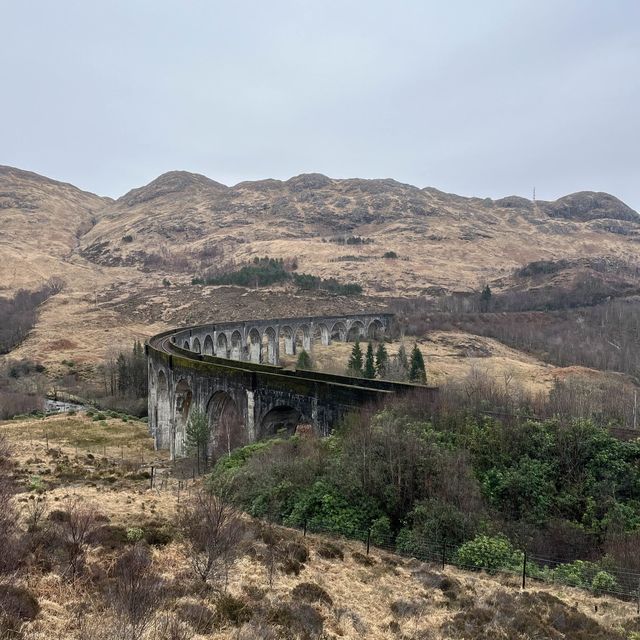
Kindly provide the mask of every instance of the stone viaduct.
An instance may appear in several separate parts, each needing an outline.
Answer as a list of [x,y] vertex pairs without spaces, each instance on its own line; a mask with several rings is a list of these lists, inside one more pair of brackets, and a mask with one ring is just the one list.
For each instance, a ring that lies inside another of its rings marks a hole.
[[[216,323],[168,331],[153,337],[146,344],[149,380],[149,424],[157,449],[169,449],[172,459],[186,455],[186,428],[190,414],[196,410],[206,414],[211,435],[210,450],[214,456],[284,430],[292,434],[299,424],[310,424],[318,435],[328,435],[333,427],[346,413],[364,405],[377,402],[390,394],[410,391],[419,385],[345,376],[280,366],[280,353],[293,356],[301,349],[313,354],[314,344],[328,345],[333,341],[354,341],[358,338],[379,340],[389,331],[392,314],[358,314],[354,315],[290,318]],[[438,389],[421,387],[434,398]]]

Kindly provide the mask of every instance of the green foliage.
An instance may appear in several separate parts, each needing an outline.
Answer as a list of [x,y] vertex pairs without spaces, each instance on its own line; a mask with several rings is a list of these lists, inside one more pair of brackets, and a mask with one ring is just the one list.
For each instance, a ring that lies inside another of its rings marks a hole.
[[271,285],[277,283],[286,281],[290,278],[290,274],[285,269],[283,258],[277,259],[265,257],[263,258],[255,258],[253,263],[245,265],[238,270],[217,276],[204,279],[200,279],[199,284],[216,285],[236,285],[246,287],[258,287]]
[[294,283],[299,289],[306,290],[322,290],[333,294],[350,296],[351,295],[358,295],[362,293],[362,287],[356,283],[349,283],[345,284],[340,282],[333,278],[325,279],[309,274],[293,274],[293,279]]
[[375,367],[377,375],[381,378],[385,378],[389,364],[389,356],[384,343],[380,343],[377,348],[376,352],[375,361]]
[[591,584],[593,591],[597,594],[615,591],[618,587],[615,577],[606,571],[599,571],[594,577]]
[[191,412],[186,428],[186,443],[189,450],[196,454],[198,465],[202,458],[206,466],[208,455],[208,448],[210,436],[208,418],[205,412],[195,410]]
[[373,346],[370,341],[367,346],[363,373],[365,378],[371,379],[375,378],[376,373],[374,355]]
[[312,361],[311,357],[306,350],[302,349],[299,354],[296,363],[296,367],[302,369],[312,369]]
[[456,564],[462,567],[470,569],[483,569],[491,573],[501,570],[516,570],[522,567],[523,555],[520,551],[516,551],[506,537],[502,536],[491,537],[486,535],[480,535],[461,545],[456,554]]
[[144,538],[144,530],[138,527],[129,527],[126,531],[126,538],[128,542],[133,543],[138,542]]
[[362,376],[363,372],[363,356],[361,347],[359,339],[357,339],[352,350],[350,358],[348,362],[348,371],[354,375],[358,376]]
[[414,345],[411,355],[411,361],[409,371],[409,380],[413,382],[426,383],[426,373],[424,360],[421,352],[416,343]]

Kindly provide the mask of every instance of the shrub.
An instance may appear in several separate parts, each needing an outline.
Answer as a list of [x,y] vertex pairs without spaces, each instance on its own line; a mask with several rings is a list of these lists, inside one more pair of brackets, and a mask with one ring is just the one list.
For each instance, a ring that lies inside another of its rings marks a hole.
[[218,624],[230,623],[236,626],[248,621],[251,617],[251,612],[248,603],[244,600],[236,597],[230,594],[222,594],[218,599],[216,603],[216,612],[215,617]]
[[394,251],[388,251],[383,254],[383,258],[388,259],[396,259],[398,258],[398,254]]
[[327,542],[320,545],[317,549],[317,554],[321,557],[325,559],[335,559],[344,560],[344,554],[342,550],[337,545]]
[[472,540],[463,544],[458,550],[456,556],[456,564],[469,569],[484,569],[491,573],[501,570],[517,569],[522,564],[522,554],[514,549],[510,542],[503,536],[492,537],[484,535],[480,535]]
[[605,571],[599,571],[594,577],[591,584],[593,591],[597,594],[614,591],[617,589],[618,585],[614,576]]
[[122,237],[122,242],[125,243],[129,243],[133,242],[133,237],[130,233]]
[[215,623],[215,614],[211,609],[204,605],[197,602],[187,602],[179,604],[177,609],[177,613],[180,619],[184,621],[197,633],[201,635],[208,635],[212,633]]
[[9,584],[0,584],[0,620],[3,615],[10,619],[25,620],[33,620],[38,615],[40,608],[36,597],[26,588]]
[[293,598],[308,601],[306,602],[316,603],[316,602],[325,604],[330,607],[333,605],[333,600],[326,590],[314,583],[306,582],[302,582],[295,586],[290,594],[294,597]]
[[129,527],[126,531],[126,538],[128,542],[133,543],[138,542],[143,539],[145,534],[144,530],[138,527]]

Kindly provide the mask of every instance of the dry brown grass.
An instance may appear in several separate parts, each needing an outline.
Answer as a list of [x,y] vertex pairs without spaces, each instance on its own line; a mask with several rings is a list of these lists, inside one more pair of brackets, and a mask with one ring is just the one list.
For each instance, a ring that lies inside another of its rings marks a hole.
[[[427,638],[434,640],[496,638],[530,640],[541,636],[513,635],[513,612],[545,621],[550,601],[534,594],[549,594],[558,599],[554,609],[570,627],[579,615],[604,638],[618,638],[616,628],[633,628],[636,606],[607,597],[594,598],[581,591],[566,587],[531,585],[526,613],[520,607],[518,577],[474,574],[448,567],[443,573],[440,569],[373,549],[367,562],[363,543],[341,540],[334,541],[344,556],[327,558],[325,537],[277,528],[278,545],[293,551],[302,563],[298,575],[278,569],[271,585],[265,545],[260,536],[253,537],[231,572],[228,591],[244,609],[240,619],[252,618],[237,627],[217,611],[217,596],[212,590],[201,591],[181,542],[177,539],[167,545],[153,548],[154,569],[168,590],[156,621],[166,625],[168,616],[192,638],[236,639],[288,637],[278,621],[294,625],[317,625],[320,620],[326,637],[386,639],[395,638]],[[35,493],[28,480],[33,476],[56,476],[55,463],[62,456],[79,465],[85,476],[55,484],[43,493],[50,509],[61,508],[67,496],[78,496],[84,505],[94,504],[112,526],[145,527],[174,521],[179,503],[189,495],[187,491],[149,489],[149,481],[125,470],[112,482],[94,476],[95,460],[88,465],[86,452],[80,445],[76,460],[75,445],[106,441],[107,459],[117,462],[121,446],[130,436],[126,453],[134,456],[143,450],[149,464],[166,465],[166,456],[151,451],[144,423],[123,424],[108,420],[106,426],[81,416],[1,423],[0,428],[15,446],[22,491],[16,498],[20,506]],[[34,569],[18,580],[37,596],[41,610],[35,621],[24,623],[24,640],[104,638],[113,624],[111,612],[105,609],[97,588],[119,551],[95,545],[89,549],[85,577],[71,584],[55,572],[44,573]],[[205,634],[199,634],[189,626],[185,611],[197,612],[199,606],[215,615]],[[459,635],[460,624],[477,620],[489,615],[492,633]],[[47,453],[43,432],[49,433],[49,450],[59,452],[54,460]],[[574,638],[570,633],[557,638]],[[189,490],[198,486],[189,481]]]

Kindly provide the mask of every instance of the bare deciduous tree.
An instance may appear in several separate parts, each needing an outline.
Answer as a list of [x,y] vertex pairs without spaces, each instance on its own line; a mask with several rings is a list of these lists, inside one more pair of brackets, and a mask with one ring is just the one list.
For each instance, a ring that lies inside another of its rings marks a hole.
[[237,556],[244,531],[244,527],[240,517],[222,491],[218,495],[206,490],[200,490],[180,512],[180,525],[187,547],[187,552],[194,571],[204,582],[211,580],[223,581],[225,589],[228,579],[228,573]]

